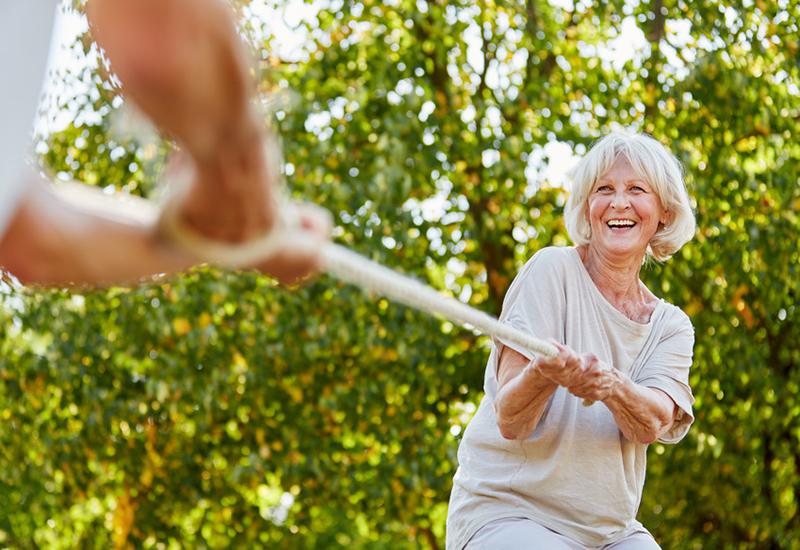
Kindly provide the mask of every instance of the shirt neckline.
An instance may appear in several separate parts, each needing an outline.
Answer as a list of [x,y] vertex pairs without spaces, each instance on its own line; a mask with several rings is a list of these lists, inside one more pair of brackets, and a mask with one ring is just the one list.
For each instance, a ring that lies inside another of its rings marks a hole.
[[611,304],[599,290],[586,269],[584,264],[576,247],[570,247],[572,257],[578,265],[581,276],[586,284],[594,295],[596,300],[603,307],[613,316],[619,321],[629,326],[638,330],[645,329],[650,329],[656,316],[663,307],[666,302],[661,298],[657,297],[658,303],[652,312],[647,323],[640,323],[633,320],[628,317]]

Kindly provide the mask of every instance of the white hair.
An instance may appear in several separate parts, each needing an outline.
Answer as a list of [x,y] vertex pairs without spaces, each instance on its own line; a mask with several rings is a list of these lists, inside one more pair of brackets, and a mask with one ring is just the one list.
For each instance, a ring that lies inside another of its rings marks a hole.
[[565,206],[564,219],[568,234],[576,245],[588,244],[593,237],[589,219],[589,197],[595,183],[609,171],[616,160],[621,156],[628,160],[639,177],[650,184],[660,200],[668,218],[666,224],[661,224],[649,243],[647,253],[660,262],[669,258],[695,235],[696,224],[685,183],[683,167],[679,160],[660,142],[648,134],[616,130],[598,140],[581,160],[568,174],[572,181],[571,194]]

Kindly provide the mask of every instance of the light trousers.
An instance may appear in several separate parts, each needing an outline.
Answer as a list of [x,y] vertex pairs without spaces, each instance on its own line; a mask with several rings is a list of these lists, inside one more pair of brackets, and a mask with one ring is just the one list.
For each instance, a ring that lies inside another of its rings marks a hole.
[[659,545],[649,533],[637,532],[617,542],[601,547],[593,547],[585,546],[542,526],[531,520],[520,518],[503,518],[489,523],[479,530],[470,540],[463,550],[661,550]]

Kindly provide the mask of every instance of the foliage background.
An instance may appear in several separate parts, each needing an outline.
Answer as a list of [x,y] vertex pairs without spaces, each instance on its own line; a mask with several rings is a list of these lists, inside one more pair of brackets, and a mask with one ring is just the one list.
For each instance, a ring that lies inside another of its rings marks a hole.
[[[290,51],[279,47],[257,4],[240,1],[233,6],[256,56],[262,91],[294,99],[290,108],[278,103],[291,192],[298,198],[327,206],[336,217],[336,240],[496,315],[505,289],[526,258],[542,246],[568,244],[560,216],[567,192],[545,170],[554,143],[567,144],[578,156],[609,127],[632,126],[655,134],[684,161],[699,223],[698,237],[671,260],[642,270],[649,287],[690,314],[697,336],[693,374],[697,422],[679,446],[651,445],[648,478],[639,516],[666,549],[800,549],[800,402],[798,398],[798,211],[800,207],[798,125],[798,6],[787,0],[654,0],[650,2],[337,0],[301,5],[302,18],[278,2],[272,20],[285,19],[309,40]],[[175,279],[101,292],[21,290],[7,277],[0,312],[0,546],[7,548],[271,548],[443,549],[444,522],[459,436],[480,398],[487,339],[324,277],[300,289],[281,289],[256,274],[199,269]],[[71,91],[55,100],[75,121],[39,144],[43,166],[60,176],[151,197],[169,144],[116,130],[125,105],[102,67],[58,74]],[[640,37],[618,62],[607,55],[624,28]],[[84,34],[72,50],[91,62],[98,54]]]

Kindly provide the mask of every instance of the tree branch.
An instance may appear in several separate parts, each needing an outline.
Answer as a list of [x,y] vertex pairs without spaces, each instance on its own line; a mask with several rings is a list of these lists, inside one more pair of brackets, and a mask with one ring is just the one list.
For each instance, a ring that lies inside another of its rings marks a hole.
[[653,4],[653,8],[654,17],[648,38],[651,45],[651,49],[648,72],[645,89],[647,95],[645,103],[645,120],[652,122],[655,114],[656,103],[656,92],[658,85],[657,79],[658,67],[661,59],[660,42],[665,34],[665,16],[663,12],[663,0],[654,0]]
[[439,545],[437,540],[430,527],[426,527],[421,529],[421,531],[429,545],[432,550],[439,550]]

